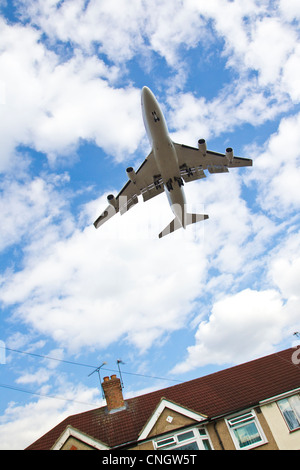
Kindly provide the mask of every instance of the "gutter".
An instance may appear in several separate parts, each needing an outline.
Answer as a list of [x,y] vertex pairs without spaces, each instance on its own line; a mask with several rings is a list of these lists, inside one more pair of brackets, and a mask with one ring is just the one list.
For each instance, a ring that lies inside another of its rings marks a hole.
[[300,392],[300,388],[296,388],[287,392],[284,392],[278,395],[260,401],[259,404],[263,406],[275,401],[291,396]]

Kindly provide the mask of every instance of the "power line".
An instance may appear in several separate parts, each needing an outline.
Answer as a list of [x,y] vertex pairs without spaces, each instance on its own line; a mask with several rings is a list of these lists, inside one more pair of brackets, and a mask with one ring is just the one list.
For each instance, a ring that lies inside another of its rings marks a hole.
[[[73,361],[65,360],[35,353],[31,353],[11,348],[0,346],[0,348],[12,352],[16,353],[49,360],[65,363],[69,365],[73,365],[90,368],[93,368],[94,370],[89,376],[100,368],[93,365],[87,364]],[[20,392],[47,398],[55,399],[84,405],[93,406],[98,406],[98,405],[91,403],[84,402],[65,398],[54,395],[49,395],[20,388],[18,387],[6,384],[0,383],[0,388],[3,388]],[[154,379],[165,380],[176,382],[181,382],[174,379],[169,379],[161,377],[154,376],[123,371],[123,373],[128,375],[137,376]],[[102,367],[105,363],[100,366],[103,370],[110,372],[120,372],[119,367],[119,362],[124,363],[119,360],[117,362],[118,366],[118,370],[114,369],[106,368]]]
[[31,356],[45,359],[52,360],[65,363],[72,365],[76,365],[86,367],[93,368],[94,366],[82,363],[72,361],[64,360],[47,356],[39,354],[26,352],[2,346],[0,346],[0,348],[2,348],[8,351]]
[[47,398],[56,399],[69,402],[92,406],[97,406],[96,404],[79,401],[77,400],[69,399],[53,395],[49,395],[31,391],[6,384],[1,384],[0,382],[0,387],[3,388],[12,390],[29,394],[34,395],[35,395]]
[[[0,348],[13,352],[25,355],[51,360],[72,365],[90,368],[97,369],[97,366],[78,362],[65,360],[39,354],[35,353],[31,353],[2,346]],[[176,379],[171,379],[169,378],[156,376],[130,372],[122,371],[123,374],[134,376],[147,378],[159,380],[164,380],[179,383],[183,382]],[[101,370],[105,370],[108,372],[120,372],[116,369],[104,368]]]

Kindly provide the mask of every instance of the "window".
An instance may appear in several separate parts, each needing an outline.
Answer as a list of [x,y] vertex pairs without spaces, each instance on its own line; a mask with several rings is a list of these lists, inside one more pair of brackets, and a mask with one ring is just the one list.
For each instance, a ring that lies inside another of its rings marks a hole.
[[300,428],[300,395],[295,395],[290,397],[283,399],[277,402],[285,420],[290,431]]
[[266,439],[261,428],[257,418],[253,410],[249,412],[242,415],[236,416],[226,421],[228,426],[235,445],[237,449],[247,449],[255,447],[262,444],[266,442]]
[[173,435],[154,441],[154,447],[158,450],[170,449],[185,450],[212,450],[212,446],[211,444],[205,428],[201,428],[199,429],[194,429],[188,430],[184,432],[180,432]]

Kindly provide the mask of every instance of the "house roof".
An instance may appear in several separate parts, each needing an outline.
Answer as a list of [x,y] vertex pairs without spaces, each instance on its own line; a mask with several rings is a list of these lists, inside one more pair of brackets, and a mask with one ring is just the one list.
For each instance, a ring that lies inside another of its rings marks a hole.
[[112,448],[124,444],[137,441],[145,425],[151,418],[159,403],[163,397],[195,412],[207,416],[211,419],[230,414],[256,405],[261,401],[300,387],[300,365],[295,364],[292,360],[292,355],[295,349],[291,348],[286,350],[183,383],[126,400],[126,409],[110,414],[105,406],[100,408],[70,416],[29,446],[26,450],[46,450],[51,449],[57,440],[65,430],[67,426],[71,426]]

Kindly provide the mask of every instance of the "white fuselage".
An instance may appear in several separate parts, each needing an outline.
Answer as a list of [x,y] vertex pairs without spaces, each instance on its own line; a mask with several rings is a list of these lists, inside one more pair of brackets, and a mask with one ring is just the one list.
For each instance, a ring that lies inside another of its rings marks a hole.
[[155,97],[149,88],[143,86],[142,93],[142,111],[144,123],[154,156],[163,181],[170,205],[175,216],[179,221],[181,225],[185,228],[186,203],[185,196],[182,185],[182,181],[175,147],[169,135],[168,129],[163,114]]

